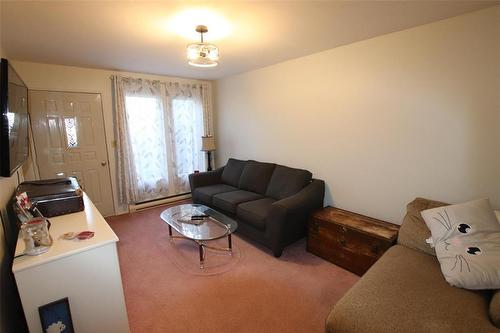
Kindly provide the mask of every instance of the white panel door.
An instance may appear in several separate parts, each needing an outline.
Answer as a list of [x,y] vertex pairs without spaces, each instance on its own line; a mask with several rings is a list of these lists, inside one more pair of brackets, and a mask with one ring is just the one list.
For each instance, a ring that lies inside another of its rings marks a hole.
[[112,194],[102,111],[101,95],[92,93],[76,93],[32,90],[29,94],[30,100],[30,112],[34,139],[40,177],[42,179],[76,176],[80,184],[103,216],[114,215]]

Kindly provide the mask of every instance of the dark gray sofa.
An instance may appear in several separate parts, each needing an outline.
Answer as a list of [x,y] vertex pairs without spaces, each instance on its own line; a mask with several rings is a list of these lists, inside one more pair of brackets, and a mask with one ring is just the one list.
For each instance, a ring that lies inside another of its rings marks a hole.
[[237,220],[239,225],[237,232],[268,247],[276,257],[281,256],[284,247],[305,236],[307,221],[312,210],[322,208],[325,189],[323,180],[312,179],[312,175],[308,170],[296,169],[271,163],[265,163],[251,160],[247,161],[233,159],[229,159],[227,165],[212,171],[192,174],[189,177],[193,201],[213,208]]

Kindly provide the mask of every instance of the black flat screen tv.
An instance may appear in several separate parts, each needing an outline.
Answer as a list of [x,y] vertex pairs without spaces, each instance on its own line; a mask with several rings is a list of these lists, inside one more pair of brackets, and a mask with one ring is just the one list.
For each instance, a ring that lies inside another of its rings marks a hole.
[[0,177],[9,177],[20,167],[27,158],[29,153],[29,146],[28,131],[29,127],[28,104],[28,91],[27,87],[11,65],[6,59],[2,58],[0,65]]

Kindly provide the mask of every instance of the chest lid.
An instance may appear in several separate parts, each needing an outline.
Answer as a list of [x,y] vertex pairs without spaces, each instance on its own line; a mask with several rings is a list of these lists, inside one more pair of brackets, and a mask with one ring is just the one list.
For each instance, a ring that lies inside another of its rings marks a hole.
[[395,240],[398,234],[399,226],[394,224],[352,212],[332,207],[324,207],[326,208],[316,211],[313,215],[314,218],[330,223],[336,224],[346,228],[356,230],[362,233],[391,241]]

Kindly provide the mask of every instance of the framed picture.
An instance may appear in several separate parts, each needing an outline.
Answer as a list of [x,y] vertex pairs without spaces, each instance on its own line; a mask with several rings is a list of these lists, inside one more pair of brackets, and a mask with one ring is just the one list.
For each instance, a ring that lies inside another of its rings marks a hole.
[[74,333],[73,325],[71,315],[68,298],[67,297],[62,299],[55,301],[39,307],[39,312],[42,328],[43,333]]

